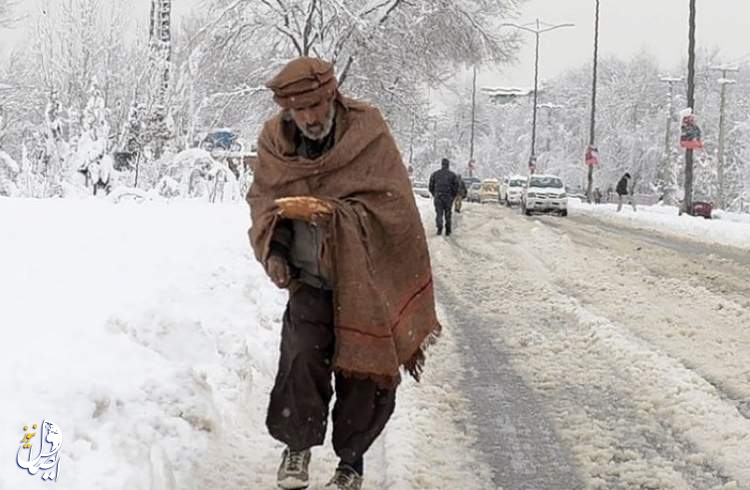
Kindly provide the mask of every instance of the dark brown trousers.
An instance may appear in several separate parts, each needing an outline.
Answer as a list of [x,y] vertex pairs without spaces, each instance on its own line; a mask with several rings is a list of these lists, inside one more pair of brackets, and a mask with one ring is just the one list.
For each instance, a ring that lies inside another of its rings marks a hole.
[[[301,450],[323,444],[326,432],[329,406],[334,391],[331,385],[332,371],[331,363],[335,346],[332,292],[303,285],[291,294],[283,320],[279,366],[271,395],[266,424],[271,435],[294,450]],[[337,373],[335,377],[336,400],[332,414],[334,450],[343,463],[354,464],[363,457],[365,453],[384,428],[394,410],[396,390],[381,390],[370,380],[349,378]]]

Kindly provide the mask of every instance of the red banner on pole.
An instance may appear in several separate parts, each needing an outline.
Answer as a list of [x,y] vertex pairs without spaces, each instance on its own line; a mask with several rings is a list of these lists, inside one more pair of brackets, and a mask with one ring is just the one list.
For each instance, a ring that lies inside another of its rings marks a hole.
[[591,166],[599,164],[599,157],[598,148],[592,145],[588,145],[586,149],[585,156],[585,161],[587,165]]
[[701,139],[701,131],[697,123],[696,116],[692,114],[689,114],[682,117],[680,147],[687,149],[699,149],[704,147]]

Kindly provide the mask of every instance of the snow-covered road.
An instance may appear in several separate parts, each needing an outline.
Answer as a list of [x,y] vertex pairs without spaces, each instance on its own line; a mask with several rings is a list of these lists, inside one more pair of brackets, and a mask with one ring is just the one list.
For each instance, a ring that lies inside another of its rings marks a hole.
[[[467,352],[464,368],[476,378],[462,386],[470,401],[475,422],[483,427],[479,440],[486,459],[495,471],[493,483],[503,488],[534,489],[586,488],[617,489],[649,488],[671,489],[750,488],[750,423],[748,409],[750,381],[750,297],[747,292],[750,270],[739,249],[718,249],[603,223],[587,217],[522,217],[518,212],[495,206],[470,205],[458,219],[455,234],[449,239],[435,237],[430,241],[443,299],[448,304],[459,342]],[[530,413],[539,425],[529,424]],[[524,400],[509,400],[514,394]]]
[[[500,206],[467,205],[451,238],[429,237],[445,334],[433,349],[423,384],[403,383],[395,416],[366,459],[366,490],[750,489],[750,266],[743,250],[685,241],[586,215],[528,218]],[[0,489],[39,488],[47,484],[16,467],[15,458],[23,426],[50,418],[63,430],[63,467],[56,489],[166,490],[271,490],[282,447],[265,434],[265,408],[275,366],[284,293],[273,288],[250,254],[245,235],[248,219],[245,204],[211,205],[194,202],[112,204],[102,200],[5,200],[0,200],[0,321],[4,340],[0,346],[0,441]],[[322,489],[336,462],[328,445],[313,452],[313,489]],[[432,232],[431,203],[419,198],[428,233]]]

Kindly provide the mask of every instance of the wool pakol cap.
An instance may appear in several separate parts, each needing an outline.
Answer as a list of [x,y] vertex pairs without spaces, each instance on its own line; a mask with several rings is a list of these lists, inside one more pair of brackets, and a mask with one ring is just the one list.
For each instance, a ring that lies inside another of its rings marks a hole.
[[300,57],[291,61],[274,77],[266,83],[266,87],[274,92],[274,100],[284,109],[299,109],[314,105],[322,100],[333,98],[336,93],[338,85],[334,75],[333,64],[320,59],[307,57]]

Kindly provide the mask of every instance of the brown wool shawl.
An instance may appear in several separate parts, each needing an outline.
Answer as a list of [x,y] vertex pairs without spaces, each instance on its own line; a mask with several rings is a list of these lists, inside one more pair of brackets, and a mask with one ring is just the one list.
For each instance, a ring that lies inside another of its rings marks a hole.
[[399,369],[402,365],[418,381],[425,359],[423,349],[438,336],[441,328],[436,317],[432,274],[425,234],[405,167],[388,127],[378,110],[366,104],[338,96],[334,147],[319,159],[311,160],[296,156],[293,140],[294,124],[283,111],[266,123],[259,139],[253,183],[247,196],[253,222],[248,234],[257,259],[264,265],[268,257],[273,230],[279,218],[275,198],[315,195],[335,206],[323,249],[323,261],[332,270],[335,338],[334,369],[346,375],[372,379],[382,387],[395,387],[400,381]]

